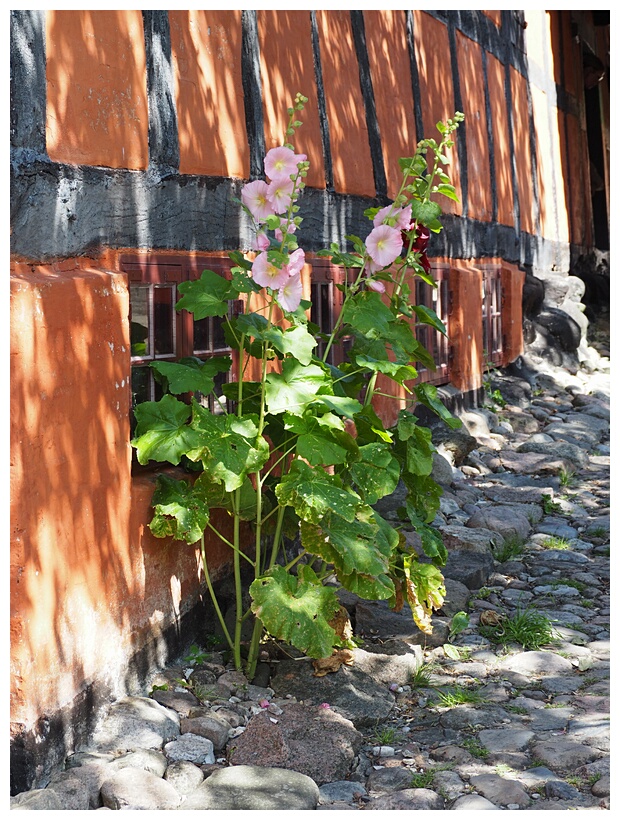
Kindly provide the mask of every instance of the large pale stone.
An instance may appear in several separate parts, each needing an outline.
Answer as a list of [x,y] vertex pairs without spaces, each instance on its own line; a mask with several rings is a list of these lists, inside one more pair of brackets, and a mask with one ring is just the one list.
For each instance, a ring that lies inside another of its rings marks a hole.
[[219,770],[210,775],[196,790],[189,795],[182,808],[186,810],[214,809],[221,810],[254,810],[261,811],[284,810],[288,811],[315,810],[319,799],[319,788],[312,779],[303,774],[285,769],[254,766],[239,765]]

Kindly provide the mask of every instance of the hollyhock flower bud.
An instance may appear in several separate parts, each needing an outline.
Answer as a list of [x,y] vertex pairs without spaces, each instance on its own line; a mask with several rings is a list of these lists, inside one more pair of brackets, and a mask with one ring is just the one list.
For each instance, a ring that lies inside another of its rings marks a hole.
[[241,197],[243,203],[248,209],[256,220],[260,222],[275,213],[273,207],[268,198],[268,184],[260,179],[242,186]]
[[[287,225],[287,234],[293,234],[297,231],[297,226],[292,222]],[[277,241],[282,242],[284,235],[281,229],[275,229],[275,237]]]
[[367,287],[375,291],[380,293],[384,293],[386,289],[384,283],[378,280],[374,280],[370,278],[367,278],[366,283]]
[[304,155],[296,155],[291,149],[282,146],[271,149],[266,155],[264,161],[264,167],[266,175],[272,180],[284,178],[289,179],[291,175],[297,175],[297,165],[300,160],[299,157]]
[[373,229],[366,239],[366,248],[372,260],[383,267],[392,264],[402,250],[402,239],[400,230],[391,227],[387,225],[379,225]]
[[266,252],[261,252],[254,261],[252,269],[252,276],[257,283],[263,287],[268,287],[273,289],[277,289],[284,285],[290,277],[287,268],[279,269],[270,261]]
[[405,208],[399,208],[392,204],[381,209],[374,218],[373,225],[376,227],[384,223],[384,220],[388,217],[396,218],[395,227],[402,230],[407,230],[411,222],[411,205],[409,205]]

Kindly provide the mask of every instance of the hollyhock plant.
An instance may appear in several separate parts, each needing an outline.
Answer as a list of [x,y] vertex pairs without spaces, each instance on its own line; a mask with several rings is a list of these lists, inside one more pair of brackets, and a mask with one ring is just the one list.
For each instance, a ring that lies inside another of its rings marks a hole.
[[[206,269],[199,279],[179,283],[177,308],[193,314],[195,320],[218,317],[232,355],[153,362],[150,366],[163,391],[162,399],[137,405],[134,445],[140,464],[163,462],[187,466],[186,479],[161,470],[153,497],[152,534],[199,549],[204,580],[235,669],[253,681],[265,636],[274,637],[273,647],[290,644],[310,658],[326,658],[339,648],[353,648],[342,622],[342,608],[334,581],[345,590],[400,610],[406,599],[419,630],[431,634],[433,611],[440,609],[446,592],[441,569],[448,556],[440,534],[433,526],[442,490],[431,477],[434,449],[429,430],[419,424],[415,404],[425,405],[451,427],[461,426],[442,405],[432,384],[416,382],[418,365],[433,369],[433,357],[416,339],[416,326],[426,324],[442,334],[447,330],[430,307],[410,303],[413,279],[431,267],[425,254],[431,231],[440,231],[440,209],[431,195],[455,193],[442,170],[461,115],[438,125],[442,140],[421,140],[413,156],[399,160],[403,181],[392,205],[365,211],[373,225],[366,239],[346,235],[354,250],[344,252],[336,242],[318,253],[340,270],[333,325],[317,329],[310,302],[302,300],[306,268],[297,202],[304,189],[308,163],[289,141],[301,123],[296,118],[308,99],[297,94],[285,134],[286,143],[267,152],[263,165],[268,178],[243,185],[240,202],[253,225],[252,254],[231,251],[232,266],[227,276]],[[220,549],[230,549],[235,601],[232,624],[214,589],[208,539],[214,533]],[[414,551],[394,524],[381,516],[376,503],[394,492],[401,482],[407,493],[402,509],[420,542]],[[387,430],[372,404],[379,395],[399,400],[397,422]],[[268,698],[259,699],[260,708],[269,708]]]

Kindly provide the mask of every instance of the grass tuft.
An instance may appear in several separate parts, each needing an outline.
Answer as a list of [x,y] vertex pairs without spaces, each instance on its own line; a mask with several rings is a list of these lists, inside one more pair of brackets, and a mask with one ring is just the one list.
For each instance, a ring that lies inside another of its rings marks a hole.
[[556,634],[548,618],[539,612],[526,608],[515,613],[512,617],[504,619],[496,625],[479,628],[480,633],[493,643],[505,646],[510,643],[519,643],[524,649],[535,650],[552,643],[556,640]]

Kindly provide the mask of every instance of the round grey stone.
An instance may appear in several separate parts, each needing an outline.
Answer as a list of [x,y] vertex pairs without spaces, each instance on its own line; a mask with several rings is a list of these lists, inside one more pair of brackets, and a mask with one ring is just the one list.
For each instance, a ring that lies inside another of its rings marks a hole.
[[194,791],[204,780],[204,774],[200,768],[195,764],[185,760],[172,761],[165,772],[164,779],[171,783],[180,795],[187,795]]
[[114,810],[162,810],[175,809],[181,804],[181,796],[171,784],[150,772],[142,769],[130,768],[124,768],[115,773],[102,784],[101,795],[104,806]]
[[571,673],[573,669],[570,661],[552,652],[534,651],[526,651],[509,656],[499,662],[498,668],[504,671],[511,671],[526,675],[539,675],[546,676],[561,675]]
[[428,789],[406,789],[390,794],[379,797],[367,804],[366,810],[443,810],[445,806],[444,800],[440,795],[433,791]]
[[21,793],[10,798],[10,810],[62,810],[64,807],[59,796],[53,790],[45,789],[35,789]]
[[319,788],[313,780],[305,775],[289,770],[265,767],[240,765],[218,770],[211,775],[196,789],[189,795],[183,806],[184,810],[214,809],[223,810],[315,810],[319,800]]
[[520,807],[524,807],[530,804],[530,797],[521,784],[516,781],[507,779],[495,774],[490,774],[486,775],[475,775],[470,778],[470,784],[485,797],[496,805],[502,805],[515,804]]
[[521,729],[514,727],[507,729],[494,729],[484,730],[479,733],[479,739],[481,744],[491,752],[506,752],[523,751],[534,737],[534,733],[526,729]]
[[469,811],[486,810],[498,810],[500,806],[497,806],[483,796],[472,794],[468,794],[458,798],[452,806],[450,810],[465,810]]
[[139,749],[121,756],[112,761],[109,765],[109,771],[113,772],[127,767],[143,769],[152,773],[158,777],[163,777],[167,767],[168,763],[164,754],[150,749]]
[[366,789],[361,783],[348,781],[337,781],[322,785],[319,789],[320,798],[319,799],[320,804],[339,802],[351,803],[357,796],[365,796],[367,793]]
[[204,716],[189,718],[185,718],[181,720],[181,736],[189,733],[209,739],[213,744],[215,750],[220,750],[224,748],[227,742],[232,727],[230,723],[216,713],[211,713]]
[[190,733],[186,733],[177,740],[169,743],[164,747],[165,754],[171,760],[185,760],[199,764],[215,764],[214,747],[212,741],[206,738]]

